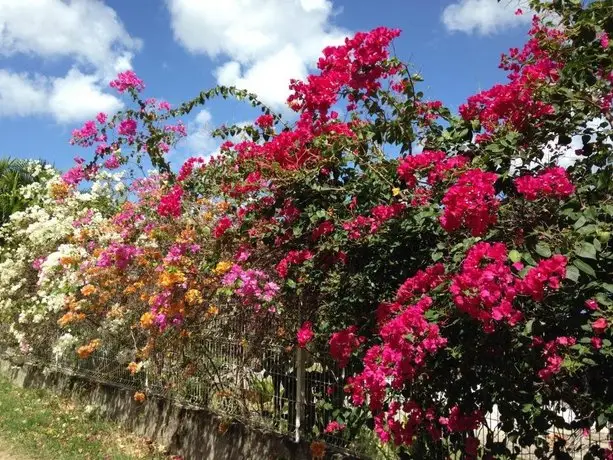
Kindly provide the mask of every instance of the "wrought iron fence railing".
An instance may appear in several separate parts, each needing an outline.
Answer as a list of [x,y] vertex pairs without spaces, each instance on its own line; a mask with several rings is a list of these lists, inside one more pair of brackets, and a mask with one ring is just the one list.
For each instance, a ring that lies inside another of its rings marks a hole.
[[[327,423],[335,418],[334,410],[350,406],[343,390],[345,376],[342,371],[315,362],[307,357],[305,349],[289,352],[277,347],[265,346],[246,352],[244,344],[236,340],[218,338],[200,342],[198,360],[192,355],[188,361],[176,351],[155,358],[150,366],[133,373],[128,370],[127,363],[118,355],[98,353],[87,359],[65,357],[55,360],[27,358],[30,363],[98,382],[146,393],[150,396],[157,396],[191,407],[205,409],[225,417],[239,420],[247,425],[275,432],[292,438],[296,441],[312,439],[323,440],[330,449],[348,453],[364,458],[372,458],[384,450],[376,442],[371,430],[364,427],[364,434],[351,441],[322,432]],[[545,439],[552,445],[563,443],[571,459],[583,459],[590,446],[610,447],[612,433],[608,430],[578,430],[551,428]],[[477,434],[483,444],[488,437],[506,444],[512,450],[516,448],[520,458],[540,458],[534,448],[516,446],[502,429],[499,412],[495,409],[486,416],[486,424]],[[561,403],[555,408],[568,424],[575,418],[573,412]]]

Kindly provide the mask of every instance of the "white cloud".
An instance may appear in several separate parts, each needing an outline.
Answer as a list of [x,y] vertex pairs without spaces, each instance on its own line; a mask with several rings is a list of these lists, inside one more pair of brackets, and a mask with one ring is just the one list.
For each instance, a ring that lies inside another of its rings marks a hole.
[[71,69],[64,78],[58,78],[53,81],[49,99],[49,112],[60,122],[74,122],[93,117],[97,112],[113,113],[123,107],[122,102],[114,96],[101,91],[100,83],[95,76],[82,74],[78,69]]
[[25,73],[12,73],[0,68],[0,116],[14,115],[19,116],[27,116],[39,114],[45,111],[47,97],[46,88],[46,82],[44,78],[32,79]]
[[214,149],[217,147],[215,140],[211,137],[210,133],[213,128],[212,123],[212,115],[207,109],[201,109],[198,113],[193,121],[189,123],[187,127],[188,135],[183,141],[182,143],[189,151],[189,156],[202,155],[206,156]]
[[[499,2],[496,0],[459,0],[445,7],[442,14],[442,21],[447,29],[451,31],[458,31],[468,33],[476,32],[485,35],[495,33],[515,26],[530,23],[532,16],[528,8],[526,0],[502,0]],[[515,12],[520,7],[523,11],[523,15],[515,15]]]
[[108,81],[119,72],[131,68],[133,53],[141,47],[140,41],[129,36],[114,10],[99,0],[0,0],[0,56],[8,57],[20,55],[70,64],[71,68],[65,76],[29,74],[3,69],[0,85],[0,100],[8,104],[0,109],[0,115],[9,116],[50,115],[60,123],[81,121],[100,111],[112,111],[121,107],[121,102],[113,95],[106,93]]
[[94,116],[99,112],[113,113],[123,107],[123,103],[116,97],[101,90],[101,83],[95,75],[85,75],[74,67],[63,77],[51,78],[36,74],[32,75],[27,73],[15,73],[0,69],[0,116],[18,116],[22,117],[31,116],[50,115],[60,123],[76,123]]
[[247,89],[256,93],[266,103],[278,108],[284,104],[289,92],[288,86],[290,78],[305,78],[309,67],[313,67],[324,46],[341,43],[347,32],[331,25],[333,6],[330,0],[228,0],[221,2],[214,0],[166,0],[171,16],[171,23],[175,38],[185,49],[194,54],[204,54],[212,58],[221,58],[222,62],[215,71],[219,83]]

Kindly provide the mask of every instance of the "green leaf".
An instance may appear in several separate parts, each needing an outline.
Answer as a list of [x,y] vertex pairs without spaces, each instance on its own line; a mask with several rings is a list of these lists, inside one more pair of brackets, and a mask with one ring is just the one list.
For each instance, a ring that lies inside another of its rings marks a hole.
[[490,151],[495,153],[502,152],[504,149],[504,147],[499,144],[494,143],[489,145],[486,148],[487,151]]
[[566,278],[575,282],[577,282],[579,278],[580,274],[578,269],[574,266],[568,266],[566,272]]
[[509,259],[513,262],[519,262],[521,259],[521,254],[519,251],[515,250],[511,250],[509,253]]
[[573,265],[583,272],[593,277],[596,277],[596,274],[593,268],[585,262],[579,259],[575,259],[573,262]]
[[578,229],[582,227],[586,222],[586,218],[583,216],[582,216],[575,222],[574,227],[576,229]]
[[580,245],[575,247],[575,251],[578,256],[583,258],[596,259],[596,249],[593,244],[585,241],[580,244]]
[[601,428],[607,425],[608,419],[605,414],[602,414],[602,413],[598,415],[597,420],[597,428]]
[[537,253],[541,256],[546,258],[551,257],[552,253],[550,248],[548,244],[541,242],[537,244],[536,243],[535,249]]
[[533,266],[537,265],[536,264],[536,262],[530,254],[526,252],[522,254],[523,259],[529,264]]

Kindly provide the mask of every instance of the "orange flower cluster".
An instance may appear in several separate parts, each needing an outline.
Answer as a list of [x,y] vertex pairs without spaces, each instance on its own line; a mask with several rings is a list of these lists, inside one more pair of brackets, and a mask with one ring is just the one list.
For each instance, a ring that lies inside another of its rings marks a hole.
[[50,195],[53,199],[58,200],[62,200],[68,197],[71,191],[71,187],[63,181],[55,182],[55,183],[51,184],[50,191]]
[[70,311],[66,313],[58,320],[58,324],[62,327],[64,327],[70,324],[78,322],[84,320],[86,316],[84,313],[78,312]]
[[97,291],[96,287],[90,284],[86,284],[88,285],[83,286],[80,291],[83,296],[87,297],[93,294]]
[[81,359],[85,359],[87,358],[100,347],[101,343],[100,339],[95,339],[90,341],[87,345],[82,346],[77,349],[77,354]]

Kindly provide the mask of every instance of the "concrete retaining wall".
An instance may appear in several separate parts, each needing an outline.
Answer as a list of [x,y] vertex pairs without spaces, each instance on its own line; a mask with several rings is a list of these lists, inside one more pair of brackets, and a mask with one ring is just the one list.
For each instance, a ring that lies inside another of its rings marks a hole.
[[4,360],[0,360],[0,372],[19,386],[26,388],[45,388],[62,395],[93,406],[109,419],[116,421],[138,435],[150,438],[157,443],[167,447],[171,453],[182,456],[186,460],[224,459],[257,460],[306,460],[310,458],[309,446],[304,443],[296,444],[286,437],[272,433],[262,432],[234,421],[225,432],[221,433],[219,429],[222,418],[205,410],[188,408],[164,399],[152,397],[141,404],[133,400],[134,392],[105,383],[96,382],[50,369],[45,369],[25,363],[17,364]]

